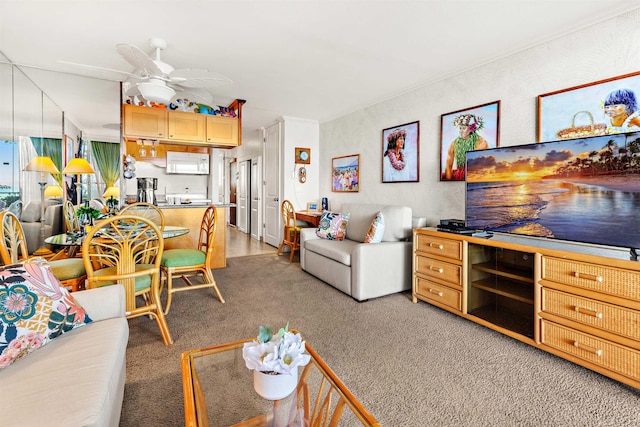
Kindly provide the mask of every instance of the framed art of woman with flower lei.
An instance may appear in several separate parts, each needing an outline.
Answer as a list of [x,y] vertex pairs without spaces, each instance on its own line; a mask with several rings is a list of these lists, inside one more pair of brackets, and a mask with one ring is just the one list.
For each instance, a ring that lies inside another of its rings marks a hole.
[[419,182],[419,122],[414,122],[403,125],[383,130],[383,183],[394,182]]

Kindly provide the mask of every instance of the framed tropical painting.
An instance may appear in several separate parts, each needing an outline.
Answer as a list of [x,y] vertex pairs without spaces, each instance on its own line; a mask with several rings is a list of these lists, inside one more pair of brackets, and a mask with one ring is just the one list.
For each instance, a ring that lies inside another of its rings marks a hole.
[[640,111],[638,105],[640,93],[640,72],[636,72],[544,94],[538,96],[538,142],[544,142],[634,132],[640,131]]
[[359,177],[360,173],[359,164],[359,153],[346,156],[338,157],[332,159],[332,192],[359,192]]
[[440,164],[440,181],[464,181],[466,177],[466,152],[471,151],[499,147],[499,128],[500,100],[448,113],[441,115],[441,130],[440,151],[441,155]]
[[409,123],[385,129],[382,132],[382,183],[405,182],[419,182],[419,121]]

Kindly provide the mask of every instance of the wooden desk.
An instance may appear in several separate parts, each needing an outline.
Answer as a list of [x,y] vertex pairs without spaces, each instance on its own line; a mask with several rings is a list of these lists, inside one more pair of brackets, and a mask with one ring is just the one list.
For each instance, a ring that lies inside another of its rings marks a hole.
[[322,212],[310,211],[298,211],[295,213],[297,221],[298,220],[304,221],[315,227],[319,226],[320,219],[322,215]]

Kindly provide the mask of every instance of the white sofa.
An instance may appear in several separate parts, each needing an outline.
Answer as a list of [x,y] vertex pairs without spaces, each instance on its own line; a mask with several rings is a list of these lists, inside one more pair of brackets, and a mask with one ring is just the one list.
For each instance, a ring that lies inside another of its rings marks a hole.
[[[337,212],[351,214],[346,229],[346,238],[341,241],[320,239],[316,234],[316,228],[305,228],[301,229],[300,254],[301,269],[317,277],[357,300],[361,301],[411,289],[412,255],[412,212],[410,207],[369,204],[344,204]],[[382,212],[385,224],[384,234],[381,243],[363,243],[373,218],[378,211]]]
[[85,309],[94,322],[66,333],[0,371],[0,423],[3,427],[34,426],[63,426],[67,427],[82,426],[119,426],[125,383],[125,357],[129,331],[125,311],[125,293],[121,284],[77,292],[72,294]]

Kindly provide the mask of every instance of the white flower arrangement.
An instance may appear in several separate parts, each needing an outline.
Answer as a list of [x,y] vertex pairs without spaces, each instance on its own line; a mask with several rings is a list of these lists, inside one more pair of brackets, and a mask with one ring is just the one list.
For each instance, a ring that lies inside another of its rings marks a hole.
[[274,375],[281,374],[290,374],[296,371],[299,366],[304,366],[308,364],[310,360],[310,355],[304,354],[305,350],[305,343],[302,339],[299,333],[295,333],[288,331],[288,322],[285,327],[280,329],[276,335],[274,336],[269,325],[259,327],[259,334],[256,340],[244,344],[243,349],[243,357],[248,369]]

